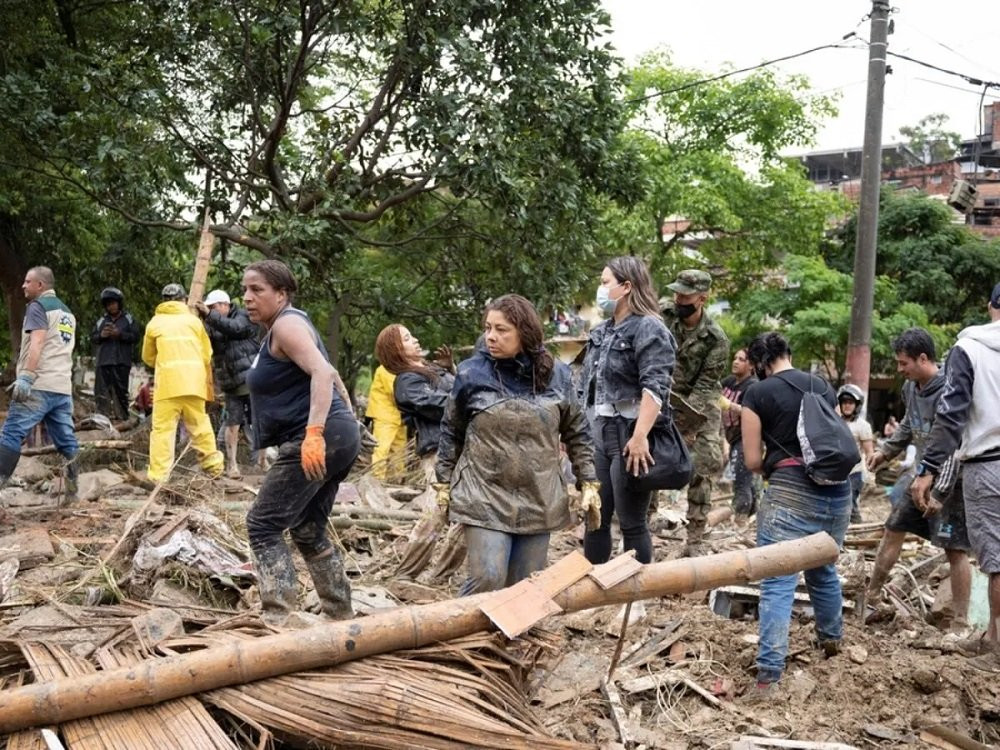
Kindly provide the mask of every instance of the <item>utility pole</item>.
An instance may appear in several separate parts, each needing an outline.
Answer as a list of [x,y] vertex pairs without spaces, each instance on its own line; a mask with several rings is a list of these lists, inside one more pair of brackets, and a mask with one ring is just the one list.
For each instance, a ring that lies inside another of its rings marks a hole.
[[860,204],[854,268],[853,299],[845,375],[847,381],[857,385],[867,395],[871,360],[871,339],[881,171],[882,132],[884,89],[886,70],[886,54],[890,6],[887,0],[873,0],[869,49],[869,62],[864,138],[862,158]]

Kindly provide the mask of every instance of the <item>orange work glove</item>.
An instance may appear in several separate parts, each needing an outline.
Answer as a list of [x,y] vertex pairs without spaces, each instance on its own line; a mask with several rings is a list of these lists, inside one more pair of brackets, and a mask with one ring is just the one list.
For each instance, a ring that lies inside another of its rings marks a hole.
[[325,476],[326,466],[326,445],[323,433],[324,425],[309,425],[306,429],[306,436],[301,445],[300,454],[302,467],[307,478],[314,481],[322,480]]

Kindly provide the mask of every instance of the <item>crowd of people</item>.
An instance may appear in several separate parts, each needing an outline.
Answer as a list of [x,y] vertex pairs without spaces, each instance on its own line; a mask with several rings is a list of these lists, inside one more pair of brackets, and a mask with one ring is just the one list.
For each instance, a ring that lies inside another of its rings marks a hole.
[[[646,564],[657,556],[649,523],[659,493],[640,481],[655,465],[650,433],[666,420],[682,435],[692,465],[687,487],[686,556],[702,555],[714,485],[726,464],[733,483],[732,507],[740,527],[755,517],[758,546],[824,531],[842,545],[849,524],[860,520],[859,496],[865,479],[910,448],[914,467],[900,479],[861,610],[878,601],[908,532],[942,547],[950,564],[956,644],[978,669],[1000,671],[1000,283],[987,302],[990,323],[962,330],[942,368],[929,332],[910,328],[893,341],[906,411],[877,446],[858,385],[835,386],[794,366],[790,343],[778,332],[763,333],[730,354],[730,341],[707,307],[713,277],[702,270],[683,270],[660,300],[645,262],[630,255],[609,259],[595,281],[595,305],[606,318],[589,332],[578,372],[554,358],[545,343],[544,319],[527,299],[515,294],[500,295],[486,306],[474,352],[456,366],[450,348],[440,346],[429,359],[413,331],[396,322],[379,332],[367,410],[377,442],[371,472],[388,479],[403,471],[411,439],[424,478],[452,523],[461,525],[469,555],[460,596],[510,586],[546,566],[551,534],[586,519],[582,551],[593,564],[611,559],[615,519],[624,549]],[[281,625],[298,606],[298,582],[286,532],[306,563],[324,615],[339,620],[353,615],[350,586],[339,552],[326,535],[331,506],[360,453],[361,429],[346,389],[307,313],[294,306],[298,283],[285,263],[267,259],[247,265],[242,279],[242,309],[221,289],[189,307],[183,285],[170,283],[142,335],[119,290],[109,286],[99,298],[104,310],[90,337],[97,351],[98,408],[128,412],[128,367],[140,339],[142,360],[154,372],[142,403],[151,413],[149,480],[163,483],[173,469],[178,422],[182,422],[202,469],[211,476],[239,476],[237,444],[243,427],[260,455],[269,448],[274,455],[246,521],[265,621]],[[71,376],[77,319],[58,297],[50,268],[30,268],[22,286],[28,302],[11,403],[0,437],[0,487],[12,476],[27,432],[42,422],[63,460],[64,496],[72,501],[77,476]],[[797,575],[762,581],[755,700],[772,695],[784,671]],[[816,645],[827,656],[838,654],[843,636],[843,597],[836,567],[832,563],[804,572],[815,617]],[[833,479],[820,473],[805,414],[833,414],[827,432],[848,434],[847,469]],[[968,621],[972,555],[989,580],[990,622],[978,638]],[[205,408],[219,389],[224,397],[224,455]]]

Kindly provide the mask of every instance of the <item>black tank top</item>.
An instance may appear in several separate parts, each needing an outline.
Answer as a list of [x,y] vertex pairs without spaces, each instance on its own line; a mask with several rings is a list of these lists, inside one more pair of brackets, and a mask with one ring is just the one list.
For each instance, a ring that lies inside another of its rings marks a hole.
[[[259,449],[303,438],[308,421],[310,407],[311,377],[290,359],[278,359],[270,353],[270,332],[265,336],[258,353],[247,373],[246,380],[250,393],[255,448]],[[353,420],[353,415],[334,388],[327,418],[328,424],[331,418]],[[278,315],[297,314],[308,322],[316,344],[329,363],[329,356],[318,334],[312,326],[305,312],[289,307]]]

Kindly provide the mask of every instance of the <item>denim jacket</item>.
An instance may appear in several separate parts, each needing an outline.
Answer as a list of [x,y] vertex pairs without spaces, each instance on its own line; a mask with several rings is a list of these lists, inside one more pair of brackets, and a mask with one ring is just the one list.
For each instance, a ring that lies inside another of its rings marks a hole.
[[676,354],[676,341],[659,317],[632,314],[616,325],[612,318],[597,326],[590,333],[581,381],[580,401],[587,408],[595,406],[599,399],[605,403],[633,400],[641,400],[642,392],[647,389],[663,403],[668,402]]

